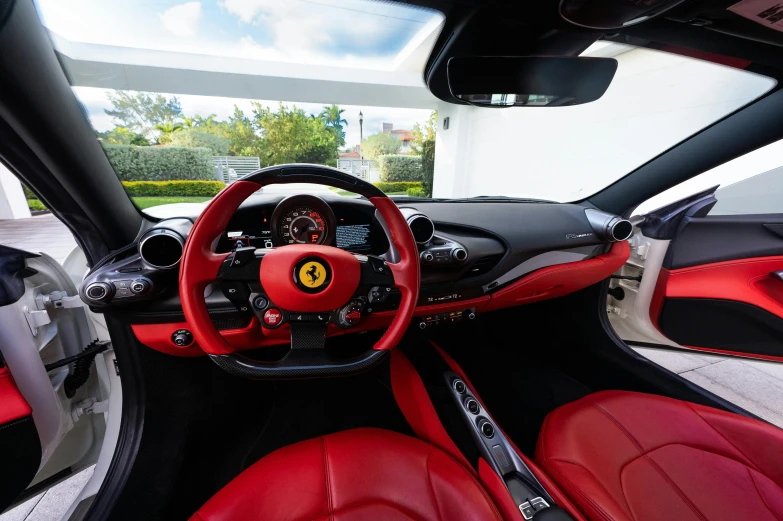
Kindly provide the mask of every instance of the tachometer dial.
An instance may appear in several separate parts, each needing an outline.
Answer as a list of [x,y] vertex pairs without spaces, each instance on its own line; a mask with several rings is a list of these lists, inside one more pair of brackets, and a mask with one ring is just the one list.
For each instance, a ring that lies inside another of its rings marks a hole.
[[327,235],[327,226],[326,221],[323,216],[312,208],[302,206],[291,208],[282,218],[280,224],[280,234],[282,241],[286,244],[323,244]]

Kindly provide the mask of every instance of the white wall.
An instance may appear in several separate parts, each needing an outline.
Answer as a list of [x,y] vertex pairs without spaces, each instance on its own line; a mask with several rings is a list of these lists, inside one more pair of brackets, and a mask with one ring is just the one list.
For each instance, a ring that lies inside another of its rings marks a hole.
[[17,219],[31,216],[21,184],[15,176],[4,166],[0,163],[0,220],[5,219]]
[[[572,107],[492,109],[441,104],[439,108],[439,131],[437,136],[434,187],[434,197],[467,197],[481,195],[503,195],[569,201],[588,197],[694,133],[754,99],[773,86],[772,80],[726,67],[675,55],[643,49],[636,49],[617,56],[619,70],[606,94],[596,102]],[[450,129],[443,130],[442,125],[444,117],[449,117]]]

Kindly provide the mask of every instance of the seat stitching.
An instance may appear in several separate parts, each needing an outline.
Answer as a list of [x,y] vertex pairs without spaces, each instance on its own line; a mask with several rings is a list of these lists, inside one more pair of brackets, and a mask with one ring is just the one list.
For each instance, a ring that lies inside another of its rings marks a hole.
[[[545,432],[548,428],[548,423],[553,414],[548,414],[545,418],[539,435],[539,439],[541,446],[541,454],[543,459],[542,466],[547,471],[559,477],[561,481],[569,485],[573,491],[575,493],[597,510],[599,515],[609,521],[613,519],[596,503],[576,485],[572,482],[561,472],[550,464],[550,460],[546,450],[546,437]],[[603,487],[603,485],[594,477],[595,481]],[[612,498],[612,495],[607,492],[608,496]],[[588,469],[588,473],[592,474]]]
[[434,449],[434,446],[431,446],[428,454],[426,460],[427,479],[430,491],[434,501],[436,508],[436,512],[438,516],[438,520],[441,520],[442,518],[439,505],[436,494],[435,494],[429,467],[430,459]]
[[746,466],[746,469],[757,493],[762,502],[766,508],[772,515],[776,520],[780,521],[780,518],[776,514],[769,506],[760,491],[756,483],[754,476],[749,467]]
[[[698,518],[704,521],[708,521],[707,519],[670,477],[643,449],[637,440],[622,426],[618,420],[602,407],[598,404],[593,405],[602,412],[615,423],[618,427],[638,449],[641,454],[672,488],[675,492],[692,511]],[[621,489],[624,488],[621,481]]]
[[327,497],[327,503],[328,517],[330,521],[334,520],[333,509],[331,494],[331,486],[329,476],[329,468],[327,450],[327,443],[325,435],[322,439],[323,457],[325,477],[325,481]]
[[725,436],[719,431],[696,410],[689,404],[687,402],[683,402],[690,410],[708,426],[720,437],[726,441],[730,445],[736,449],[748,462],[750,462],[754,469],[763,474],[764,474],[757,466],[753,460],[751,459],[741,450]]
[[[349,506],[335,511],[335,514],[348,512],[372,505],[383,505],[394,509],[407,517],[416,521],[424,521],[424,518],[420,517],[418,514],[411,511],[406,507],[397,504],[393,502],[382,499],[376,499],[369,501]],[[323,519],[323,516],[313,519]]]
[[[614,518],[611,516],[585,492],[577,485],[570,480],[564,473],[549,464],[548,459],[545,457],[544,465],[546,470],[558,478],[563,482],[569,486],[571,490],[594,508],[602,518],[608,521],[613,521]],[[610,493],[609,497],[613,497]]]

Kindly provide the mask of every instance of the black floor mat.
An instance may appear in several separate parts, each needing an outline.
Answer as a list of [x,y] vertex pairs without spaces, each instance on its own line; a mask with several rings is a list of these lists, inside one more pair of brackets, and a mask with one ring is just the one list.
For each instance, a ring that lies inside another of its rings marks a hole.
[[139,345],[146,393],[143,435],[136,461],[111,518],[116,519],[174,520],[187,519],[209,498],[243,470],[275,449],[303,440],[355,427],[376,427],[413,435],[412,431],[398,407],[391,391],[388,359],[370,371],[348,377],[290,381],[252,381],[229,375],[206,358],[184,359],[161,354]]
[[545,346],[538,344],[535,350],[505,336],[509,332],[479,321],[470,327],[445,330],[436,336],[435,342],[456,360],[468,377],[491,414],[506,433],[527,456],[533,457],[540,428],[547,414],[561,405],[571,402],[593,392],[591,388],[574,378],[567,361],[557,359]]

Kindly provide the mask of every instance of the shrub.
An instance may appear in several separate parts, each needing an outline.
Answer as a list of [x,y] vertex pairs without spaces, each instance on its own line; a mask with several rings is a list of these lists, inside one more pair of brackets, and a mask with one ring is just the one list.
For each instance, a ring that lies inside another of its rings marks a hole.
[[27,200],[37,200],[38,198],[26,185],[22,184],[22,186],[25,196]]
[[32,211],[43,211],[47,210],[47,209],[40,200],[36,199],[29,199],[27,200],[28,208]]
[[412,187],[407,189],[407,196],[412,197],[426,197],[426,195],[424,189],[420,187]]
[[158,147],[140,147],[125,145],[117,145],[103,144],[105,152],[120,179],[124,181],[161,181],[184,180],[214,180],[215,169],[212,163],[212,151],[206,148]]
[[423,181],[423,177],[421,157],[414,155],[387,155],[379,157],[378,161],[381,175],[381,180],[387,182],[404,182]]
[[390,193],[405,192],[411,188],[421,188],[422,184],[419,182],[375,182],[373,184],[385,193]]
[[123,181],[123,184],[129,196],[133,197],[168,196],[194,196],[213,197],[225,187],[224,183],[219,181]]
[[435,140],[423,140],[421,159],[422,163],[423,179],[422,187],[425,193],[425,197],[431,197],[433,190],[434,165],[435,157]]
[[230,143],[229,139],[223,136],[213,134],[197,128],[187,128],[171,134],[170,141],[171,145],[177,147],[184,147],[197,148],[201,147],[210,149],[212,154],[220,156],[227,155],[229,151]]

